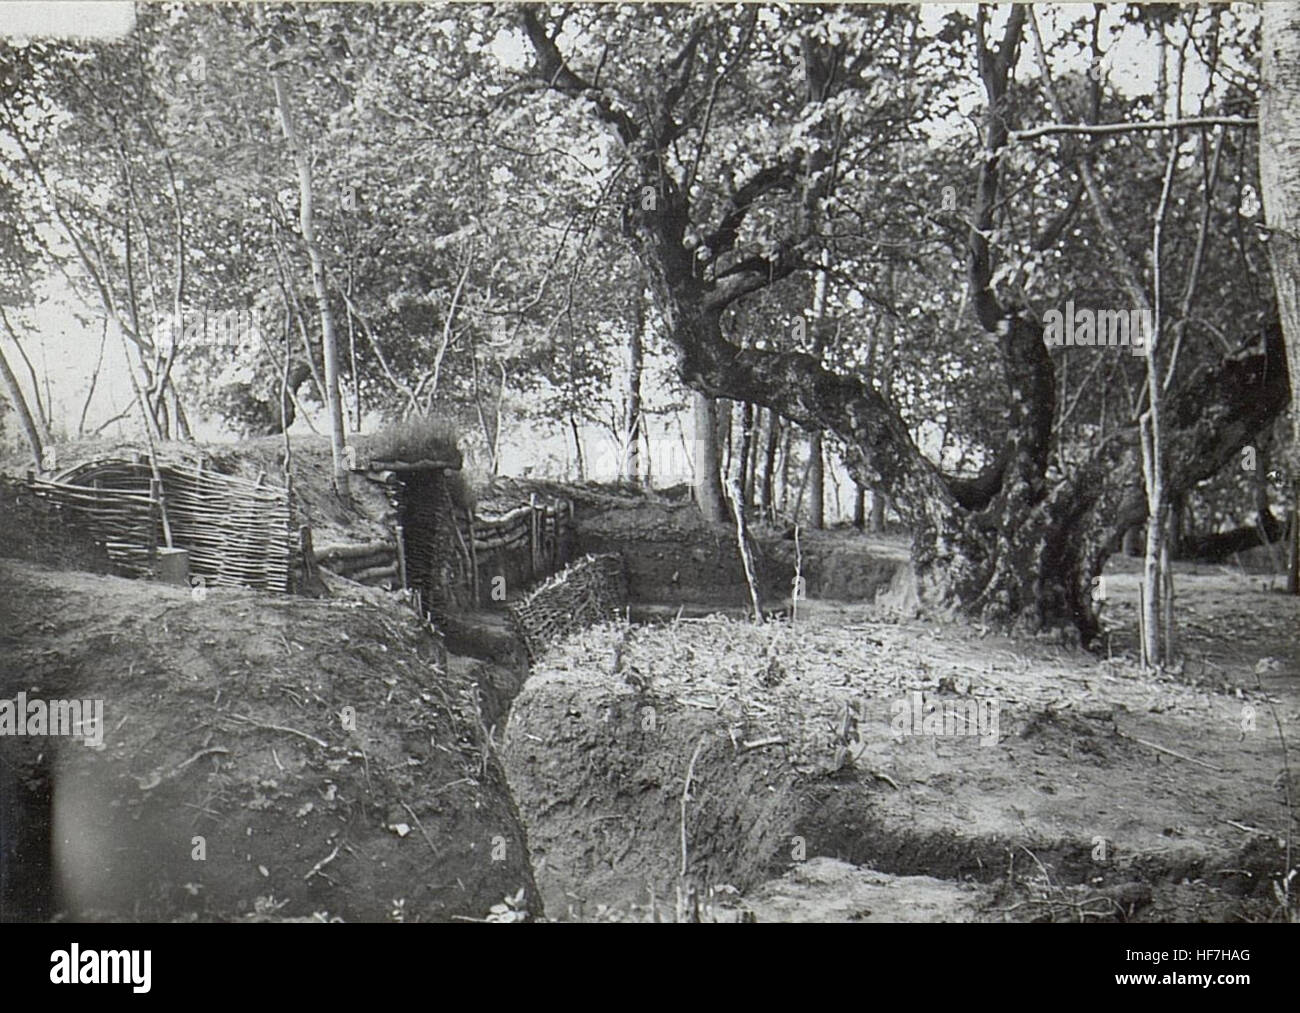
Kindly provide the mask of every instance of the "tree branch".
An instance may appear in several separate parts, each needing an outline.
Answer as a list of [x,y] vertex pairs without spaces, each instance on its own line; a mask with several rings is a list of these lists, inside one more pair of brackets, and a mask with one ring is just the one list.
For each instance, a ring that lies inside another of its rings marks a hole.
[[980,168],[975,201],[968,237],[969,248],[968,269],[975,312],[980,325],[992,334],[1005,314],[991,286],[992,270],[991,255],[988,237],[993,227],[1000,181],[1000,157],[1009,133],[1004,110],[1009,77],[1021,39],[1025,17],[1025,7],[1016,4],[1009,15],[1002,40],[996,55],[989,50],[985,37],[985,9],[978,8],[976,23],[977,60],[986,95],[985,132],[985,158]]
[[595,106],[601,121],[614,128],[623,143],[629,147],[639,138],[641,131],[634,119],[622,110],[616,108],[605,92],[592,86],[569,67],[559,49],[554,37],[547,33],[539,18],[537,8],[529,5],[521,8],[521,24],[537,58],[535,74],[552,89],[568,96],[589,98]]
[[764,167],[756,172],[739,188],[730,197],[718,227],[705,237],[704,243],[715,257],[734,248],[740,228],[746,216],[758,200],[767,193],[778,191],[791,191],[797,182],[803,156],[793,154],[781,161]]
[[1011,132],[1008,137],[1009,142],[1014,143],[1050,135],[1064,134],[1085,135],[1109,135],[1130,132],[1175,130],[1188,127],[1234,126],[1246,128],[1257,128],[1257,120],[1253,118],[1232,116],[1202,116],[1168,120],[1141,122],[1096,124],[1053,123],[1026,130]]

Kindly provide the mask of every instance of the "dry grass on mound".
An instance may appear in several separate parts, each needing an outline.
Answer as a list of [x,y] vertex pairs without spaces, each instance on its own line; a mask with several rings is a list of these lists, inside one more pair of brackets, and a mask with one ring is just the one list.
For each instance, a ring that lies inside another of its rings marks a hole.
[[461,457],[458,432],[452,422],[436,417],[413,416],[385,424],[379,431],[360,440],[368,456],[375,461],[402,461],[411,463],[427,460],[459,464]]

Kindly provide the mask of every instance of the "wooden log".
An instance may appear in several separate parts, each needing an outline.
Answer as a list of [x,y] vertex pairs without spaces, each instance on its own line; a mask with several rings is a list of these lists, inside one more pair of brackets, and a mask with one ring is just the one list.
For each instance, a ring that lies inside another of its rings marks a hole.
[[384,541],[348,544],[338,544],[319,547],[315,551],[316,561],[363,558],[381,551],[393,552],[394,548],[392,544]]
[[499,515],[487,514],[476,514],[474,518],[476,526],[491,528],[503,525],[512,524],[528,519],[533,510],[532,505],[524,505]]
[[337,570],[348,572],[396,562],[397,554],[391,549],[386,552],[377,552],[363,557],[347,558],[334,558],[325,560]]
[[520,547],[528,546],[529,538],[529,532],[525,529],[513,532],[485,534],[475,526],[475,544],[480,548],[496,548],[505,546]]
[[461,462],[423,459],[413,462],[401,461],[371,460],[367,470],[372,471],[411,472],[441,470],[447,470],[460,471]]
[[398,573],[397,563],[396,561],[385,566],[377,566],[355,571],[346,575],[351,579],[360,583],[366,583],[388,577],[396,577]]

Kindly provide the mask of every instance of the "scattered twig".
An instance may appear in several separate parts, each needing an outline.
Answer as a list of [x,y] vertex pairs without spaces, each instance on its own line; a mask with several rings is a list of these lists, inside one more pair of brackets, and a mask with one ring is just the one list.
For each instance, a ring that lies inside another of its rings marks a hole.
[[216,747],[200,750],[165,774],[155,775],[153,779],[140,784],[141,791],[149,791],[174,778],[196,761],[208,755],[229,755],[229,749]]
[[295,735],[308,740],[324,748],[329,748],[329,743],[311,734],[289,727],[259,722],[247,716],[238,714],[230,714],[232,718],[242,721],[260,729],[280,732]]
[[1232,820],[1222,819],[1221,822],[1247,833],[1257,834],[1263,836],[1273,837],[1274,835],[1267,831]]
[[442,786],[430,793],[430,797],[434,796],[450,788],[463,783],[474,784],[474,779],[466,777],[454,780]]
[[363,759],[363,771],[366,783],[367,793],[372,793],[372,787],[370,782],[368,756],[365,750],[363,743],[359,743],[359,750]]
[[1284,795],[1287,814],[1287,830],[1285,838],[1285,863],[1282,886],[1278,887],[1275,881],[1274,886],[1280,893],[1288,918],[1294,920],[1295,916],[1291,909],[1292,905],[1290,884],[1294,869],[1292,861],[1292,850],[1294,815],[1294,807],[1292,793],[1292,780],[1287,742],[1280,717],[1269,694],[1265,690],[1260,672],[1257,668],[1255,673],[1257,685],[1275,723],[1278,739],[1281,749],[1283,766]]
[[760,624],[763,620],[763,616],[753,562],[748,542],[748,535],[744,512],[745,504],[743,493],[737,480],[733,479],[731,483],[731,500],[736,523],[738,546],[754,613],[754,621]]
[[1192,763],[1217,772],[1223,773],[1223,769],[1215,765],[1150,741],[1134,736],[1127,735],[1122,732],[1117,732],[1122,736],[1130,738],[1131,740],[1160,752]]
[[1030,849],[1024,845],[1020,845],[1020,849],[1030,856],[1038,866],[1044,877],[1047,883],[1049,888],[1054,888],[1050,875],[1046,867]]
[[433,853],[437,856],[438,853],[433,843],[418,817],[411,807],[403,801],[399,804],[409,813]]
[[[1003,908],[994,909],[999,913],[1010,913],[1028,905],[1048,905],[1050,916],[1055,919],[1055,906],[1060,905],[1067,908],[1073,908],[1078,914],[1081,920],[1087,917],[1103,917],[1108,914],[1123,914],[1122,908],[1111,898],[1101,895],[1097,895],[1078,901],[1072,901],[1061,897],[1031,898]],[[1109,911],[1095,911],[1088,908],[1088,905],[1101,901],[1111,906]]]
[[303,880],[309,880],[313,876],[319,874],[323,868],[334,860],[337,856],[340,850],[340,846],[336,846],[328,856],[316,863],[308,873],[304,875]]

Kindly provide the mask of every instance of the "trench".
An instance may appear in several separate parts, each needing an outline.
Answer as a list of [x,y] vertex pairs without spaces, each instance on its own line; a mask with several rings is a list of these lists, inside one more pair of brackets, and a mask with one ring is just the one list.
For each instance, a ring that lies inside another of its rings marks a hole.
[[[636,692],[607,692],[614,679],[600,661],[585,672],[575,665],[535,692],[524,692],[533,670],[502,624],[474,624],[447,639],[457,665],[475,666],[509,785],[528,835],[531,865],[551,920],[602,920],[618,910],[634,921],[671,907],[676,889],[686,882],[741,897],[763,897],[784,882],[835,896],[857,889],[845,876],[885,874],[894,893],[875,880],[861,905],[888,920],[907,920],[915,897],[939,898],[929,920],[1071,920],[1087,897],[1111,920],[1220,920],[1260,914],[1267,906],[1276,857],[1263,841],[1252,841],[1226,858],[1176,848],[1099,870],[1094,837],[1068,831],[1048,836],[1040,823],[1013,833],[960,832],[906,820],[884,805],[891,789],[865,770],[809,774],[791,769],[780,746],[737,749],[717,716]],[[688,588],[666,601],[637,596],[635,585],[626,615],[634,632],[664,630],[676,619],[719,613],[737,621],[749,611],[724,592],[722,607],[703,604],[704,588]],[[670,551],[655,543],[651,563],[660,575],[680,570]],[[689,757],[691,783],[683,833],[682,787]],[[828,911],[814,901],[794,914]],[[788,622],[778,601],[771,619]],[[647,731],[647,710],[653,710],[656,729]],[[1124,764],[1133,758],[1117,752],[1111,761]],[[888,587],[882,575],[871,590]]]
[[[867,904],[886,920],[909,920],[907,909],[915,893],[953,891],[933,920],[1008,920],[997,913],[1034,900],[1017,920],[1067,920],[1082,897],[1115,898],[1114,921],[1135,917],[1134,903],[1158,911],[1152,900],[1195,884],[1192,897],[1173,900],[1177,914],[1153,920],[1189,920],[1211,896],[1210,921],[1239,916],[1240,910],[1264,911],[1277,855],[1262,842],[1252,842],[1225,861],[1194,853],[1142,856],[1121,867],[1098,870],[1094,837],[1044,836],[1040,825],[1019,834],[962,833],[910,823],[879,805],[891,790],[864,771],[807,775],[789,770],[780,746],[737,752],[715,718],[658,700],[582,692],[591,685],[575,675],[571,692],[556,685],[528,695],[522,713],[515,706],[530,672],[516,672],[505,695],[496,677],[502,766],[525,827],[533,872],[551,920],[600,920],[610,910],[634,912],[669,909],[680,882],[738,892],[741,899],[769,892],[822,859],[895,878],[896,892]],[[688,756],[693,774],[686,823],[690,854],[683,866],[681,793]],[[646,706],[655,708],[658,731],[646,732]],[[829,894],[847,889],[835,880],[813,887]],[[1042,869],[1050,888],[1045,890],[1037,883]],[[1049,894],[1059,908],[1037,900]]]
[[52,784],[47,757],[43,754],[32,755],[14,740],[6,737],[7,746],[0,750],[0,922],[48,921],[57,906],[53,859],[52,834],[53,821]]
[[[1093,840],[1009,835],[957,835],[891,819],[878,806],[888,788],[859,772],[805,775],[789,769],[777,746],[737,750],[717,716],[637,693],[607,693],[611,675],[600,664],[572,674],[569,692],[528,693],[522,710],[518,704],[533,670],[502,610],[451,614],[440,621],[451,667],[472,677],[529,840],[529,865],[545,898],[545,916],[554,920],[599,920],[601,909],[643,907],[648,894],[667,907],[684,868],[703,889],[732,887],[745,898],[824,859],[907,879],[899,888],[910,897],[940,884],[984,886],[1008,908],[1019,902],[1013,877],[1041,862],[1059,887],[1145,888],[1159,892],[1191,880],[1234,899],[1257,899],[1271,887],[1274,857],[1260,840],[1238,850],[1230,862],[1209,862],[1192,854],[1140,859],[1122,875],[1098,877]],[[48,757],[18,753],[0,738],[0,921],[44,921],[61,908],[52,853],[52,788]],[[648,586],[634,583],[627,613],[635,631],[662,630],[675,619],[720,613],[738,621],[746,615],[743,586],[719,584],[711,553],[732,551],[725,541],[662,538],[623,543],[632,571],[655,576]],[[848,578],[826,566],[817,587],[847,585],[860,596],[887,586],[891,568],[864,562]],[[775,614],[784,610],[777,592],[789,579],[779,564],[768,571],[766,589]],[[686,824],[687,860],[682,859],[682,788],[687,759],[694,757]],[[814,883],[822,891],[842,891],[842,880]],[[656,728],[646,730],[646,708],[654,709]],[[584,538],[577,551],[603,547]],[[963,914],[988,914],[988,909],[961,909]]]

